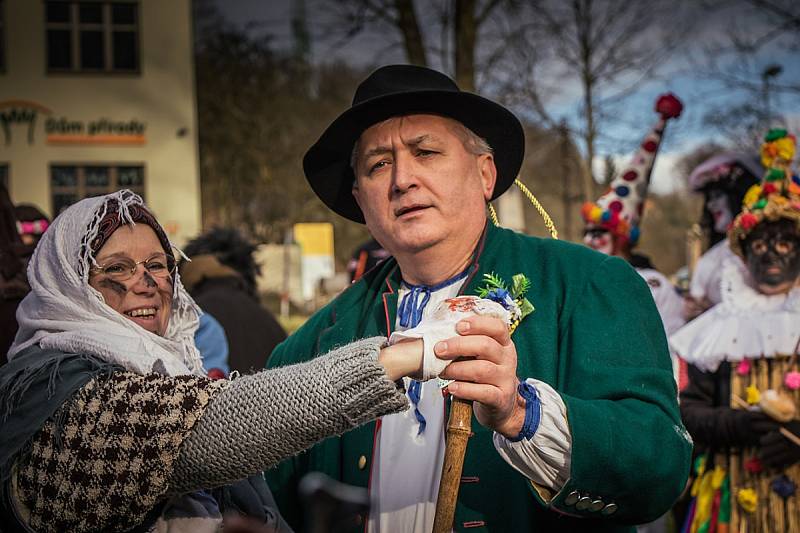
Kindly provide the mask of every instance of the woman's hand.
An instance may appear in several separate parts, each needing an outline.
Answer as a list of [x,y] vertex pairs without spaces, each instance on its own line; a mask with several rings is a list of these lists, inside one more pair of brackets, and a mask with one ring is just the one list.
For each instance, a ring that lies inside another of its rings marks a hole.
[[423,342],[420,338],[416,340],[408,340],[400,342],[382,349],[378,357],[378,362],[383,365],[387,375],[393,382],[405,376],[415,378],[419,378],[422,372],[423,350]]

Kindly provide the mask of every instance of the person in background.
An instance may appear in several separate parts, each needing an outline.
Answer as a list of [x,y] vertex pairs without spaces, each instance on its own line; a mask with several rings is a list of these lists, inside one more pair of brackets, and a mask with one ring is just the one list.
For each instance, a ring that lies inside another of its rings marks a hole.
[[350,276],[351,282],[358,281],[364,274],[372,269],[381,261],[387,259],[391,255],[373,238],[357,248],[347,265],[347,270]]
[[260,270],[253,257],[254,247],[236,229],[214,228],[187,243],[184,251],[191,260],[181,262],[180,271],[186,288],[204,312],[213,316],[223,327],[229,346],[228,364],[231,371],[247,372],[263,368],[273,349],[286,338],[286,333],[271,313],[260,304],[256,289],[256,278]]
[[691,276],[688,296],[685,298],[684,313],[686,320],[690,320],[722,300],[720,282],[723,264],[730,262],[745,271],[745,267],[740,258],[732,252],[726,235],[729,227],[741,210],[744,197],[748,190],[759,182],[758,176],[763,175],[763,168],[756,157],[745,153],[727,152],[713,156],[696,167],[691,173],[688,180],[690,191],[704,195],[704,203],[700,223],[703,233],[708,239],[707,249],[697,262]]
[[29,204],[17,204],[14,209],[17,220],[17,227],[23,243],[31,248],[31,253],[50,224],[50,220],[40,209],[33,205]]
[[[582,206],[582,215],[585,222],[584,244],[602,253],[618,256],[628,261],[648,284],[664,325],[665,332],[669,335],[683,325],[683,299],[669,279],[655,268],[647,257],[633,252],[640,238],[640,226],[653,167],[667,121],[680,116],[683,106],[677,98],[669,93],[658,98],[655,109],[660,115],[658,122],[647,135],[629,164],[612,182],[609,190],[594,203],[588,202]],[[673,356],[673,368],[678,381],[681,363]]]
[[16,310],[23,297],[29,292],[26,273],[26,259],[32,248],[24,243],[18,231],[18,223],[15,213],[15,209],[5,187],[0,183],[0,366],[6,362],[7,352],[13,341],[17,331]]
[[683,420],[701,455],[695,463],[696,479],[690,495],[694,497],[682,531],[800,532],[800,394],[800,243],[800,178],[792,174],[791,162],[795,154],[796,140],[783,129],[769,131],[761,150],[765,174],[762,182],[745,195],[740,213],[733,220],[728,231],[729,247],[738,259],[721,264],[721,301],[669,337],[670,345],[689,363],[689,385],[681,392],[680,407]]
[[228,376],[230,372],[230,368],[228,363],[229,351],[229,345],[223,327],[211,314],[201,311],[199,318],[199,324],[198,329],[195,335],[195,343],[200,353],[204,368],[208,376],[214,379],[220,379]]

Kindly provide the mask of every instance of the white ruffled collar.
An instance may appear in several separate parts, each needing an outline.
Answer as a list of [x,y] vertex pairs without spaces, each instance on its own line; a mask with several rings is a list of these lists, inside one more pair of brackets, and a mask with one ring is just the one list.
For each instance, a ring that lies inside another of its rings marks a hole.
[[755,289],[746,271],[732,262],[726,262],[723,267],[721,282],[722,301],[671,335],[669,341],[673,350],[686,361],[705,371],[715,371],[722,361],[740,361],[745,358],[772,357],[791,354],[796,349],[800,332],[800,287],[796,287],[787,294],[768,296]]

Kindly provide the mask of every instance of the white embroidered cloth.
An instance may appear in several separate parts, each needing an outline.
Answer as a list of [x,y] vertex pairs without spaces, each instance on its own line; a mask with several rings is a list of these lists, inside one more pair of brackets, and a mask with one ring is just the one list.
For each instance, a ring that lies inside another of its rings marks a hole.
[[762,294],[750,285],[750,281],[736,263],[729,261],[724,264],[721,282],[721,302],[686,325],[669,338],[670,345],[683,359],[704,371],[715,371],[722,361],[740,361],[747,357],[771,357],[793,353],[800,337],[800,287],[796,287],[787,294],[770,296]]
[[497,302],[475,296],[461,296],[447,299],[438,304],[431,315],[415,327],[404,331],[396,331],[392,333],[389,343],[394,344],[403,340],[423,338],[423,365],[421,381],[426,381],[437,377],[449,364],[451,360],[438,359],[435,354],[433,348],[440,341],[459,336],[455,326],[459,321],[470,316],[481,315],[499,318],[508,323],[510,318],[510,313]]
[[38,344],[45,349],[55,349],[68,353],[91,354],[140,374],[155,372],[170,375],[203,374],[201,359],[194,343],[194,334],[198,326],[198,308],[186,291],[175,272],[172,308],[167,331],[163,337],[146,330],[105,304],[102,295],[88,284],[89,270],[95,261],[89,245],[97,235],[99,223],[106,214],[109,199],[118,201],[120,215],[126,223],[133,223],[128,210],[131,205],[143,205],[142,198],[126,189],[109,195],[85,199],[71,206],[58,216],[42,237],[28,266],[28,275],[31,291],[20,304],[17,311],[19,330],[8,354],[9,360],[29,346]]

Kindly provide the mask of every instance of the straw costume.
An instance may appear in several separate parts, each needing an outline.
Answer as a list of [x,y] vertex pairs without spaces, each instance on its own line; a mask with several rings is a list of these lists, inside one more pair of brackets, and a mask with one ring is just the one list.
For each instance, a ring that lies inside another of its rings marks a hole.
[[[694,498],[683,531],[800,532],[800,501],[797,490],[800,479],[800,423],[800,368],[798,364],[798,344],[800,337],[800,288],[796,284],[786,293],[767,295],[757,289],[751,270],[729,261],[722,268],[721,302],[670,337],[671,346],[689,362],[690,385],[681,393],[681,410],[686,426],[704,452],[695,463],[696,478],[691,493]],[[790,164],[795,152],[795,139],[783,130],[771,130],[760,152],[767,172],[761,184],[753,186],[745,197],[742,210],[729,231],[729,243],[733,252],[746,259],[744,247],[747,239],[765,223],[786,221],[797,244],[800,231],[800,180],[792,174]]]

